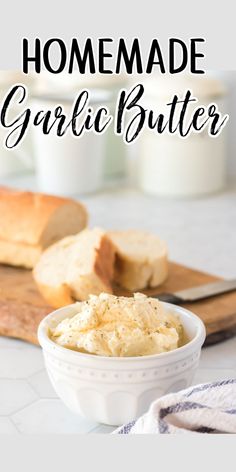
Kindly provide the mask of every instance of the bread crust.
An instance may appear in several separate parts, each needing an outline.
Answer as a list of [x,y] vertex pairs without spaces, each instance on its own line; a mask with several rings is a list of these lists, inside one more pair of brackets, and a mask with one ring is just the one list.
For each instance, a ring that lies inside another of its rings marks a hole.
[[[23,267],[32,268],[37,261],[42,250],[52,243],[71,232],[75,233],[81,230],[86,226],[88,218],[86,210],[82,204],[71,199],[54,196],[11,189],[4,187],[0,187],[0,262]],[[73,225],[73,231],[71,231],[71,224],[68,225],[68,232],[65,223],[65,227],[63,230],[63,221],[58,223],[60,230],[65,233],[60,237],[60,232],[54,223],[59,211],[68,212],[72,213],[76,222]]]
[[111,281],[113,280],[114,274],[115,253],[115,249],[112,243],[108,237],[104,234],[100,241],[100,247],[96,249],[96,256],[94,262],[94,272],[102,281],[107,288],[110,294],[112,290]]
[[31,245],[40,245],[42,235],[48,222],[56,210],[60,207],[69,203],[73,205],[79,209],[83,215],[83,227],[85,227],[87,223],[87,213],[83,205],[70,199],[56,196],[17,190],[4,187],[0,187],[0,213],[1,217],[0,234],[0,239],[15,242],[20,242]]
[[55,308],[59,308],[73,303],[75,302],[75,300],[72,296],[71,290],[69,286],[65,283],[57,287],[45,285],[38,281],[36,281],[38,289],[45,300],[49,305]]

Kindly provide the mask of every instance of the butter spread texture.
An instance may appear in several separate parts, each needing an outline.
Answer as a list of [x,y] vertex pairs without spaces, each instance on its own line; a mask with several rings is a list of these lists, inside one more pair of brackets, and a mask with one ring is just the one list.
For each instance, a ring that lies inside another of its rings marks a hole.
[[173,350],[177,348],[181,345],[183,336],[183,328],[177,316],[165,311],[164,306],[156,299],[150,298],[143,294],[137,293],[132,297],[119,297],[104,293],[102,293],[98,296],[91,295],[88,301],[82,302],[78,302],[75,306],[77,313],[70,318],[66,318],[50,331],[51,337],[54,342],[64,347],[86,353],[104,356],[115,356],[120,357],[143,356],[150,355]]

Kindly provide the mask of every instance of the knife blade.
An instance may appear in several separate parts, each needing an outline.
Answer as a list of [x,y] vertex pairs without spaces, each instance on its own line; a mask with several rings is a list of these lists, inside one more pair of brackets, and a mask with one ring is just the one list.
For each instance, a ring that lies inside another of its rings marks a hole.
[[232,279],[228,280],[222,280],[215,282],[198,286],[183,290],[171,293],[163,293],[155,295],[154,298],[158,298],[161,301],[177,304],[200,301],[201,300],[215,296],[230,292],[236,290],[236,279]]

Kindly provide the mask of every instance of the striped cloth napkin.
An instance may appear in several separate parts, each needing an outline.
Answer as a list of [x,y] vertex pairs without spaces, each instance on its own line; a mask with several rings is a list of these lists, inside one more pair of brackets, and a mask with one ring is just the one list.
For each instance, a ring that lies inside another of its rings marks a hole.
[[169,394],[160,398],[152,403],[147,413],[138,419],[132,422],[120,427],[113,432],[116,434],[160,434],[183,433],[209,433],[213,434],[236,433],[236,379],[231,379],[212,383],[198,385],[181,391],[177,393]]

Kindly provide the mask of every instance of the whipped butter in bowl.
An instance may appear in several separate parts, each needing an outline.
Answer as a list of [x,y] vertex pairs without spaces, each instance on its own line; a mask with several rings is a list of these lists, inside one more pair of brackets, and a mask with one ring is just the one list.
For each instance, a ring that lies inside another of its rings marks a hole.
[[163,306],[157,299],[149,298],[145,295],[138,293],[131,297],[119,297],[109,294],[103,293],[98,296],[91,295],[88,301],[82,302],[76,304],[77,312],[72,318],[67,318],[60,322],[55,328],[51,330],[51,339],[59,345],[86,353],[104,356],[123,357],[143,356],[157,354],[175,349],[181,345],[183,338],[183,328],[177,316],[166,312]]
[[86,302],[78,302],[55,311],[42,320],[39,327],[38,337],[43,350],[47,370],[52,383],[58,395],[71,410],[95,421],[113,425],[118,425],[131,421],[145,412],[156,398],[173,391],[188,387],[191,383],[199,361],[201,347],[205,338],[205,329],[201,320],[195,315],[180,307],[162,302],[138,293],[131,297],[119,297],[103,293],[98,296],[91,296]]

